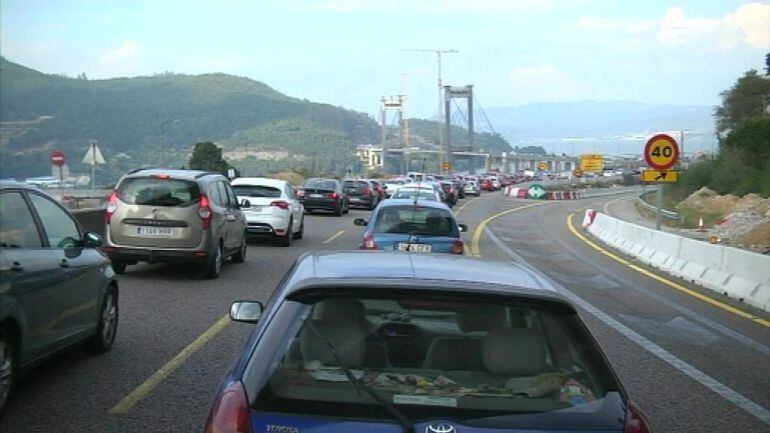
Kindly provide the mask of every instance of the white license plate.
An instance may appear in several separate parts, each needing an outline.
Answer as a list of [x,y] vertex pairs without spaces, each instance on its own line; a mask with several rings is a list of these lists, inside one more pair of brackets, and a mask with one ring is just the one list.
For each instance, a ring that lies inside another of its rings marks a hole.
[[170,237],[174,236],[175,232],[174,228],[160,227],[156,227],[138,226],[136,232],[136,234],[140,236],[163,237]]
[[432,246],[428,244],[421,244],[397,243],[397,251],[405,251],[414,252],[427,253],[432,251]]
[[309,194],[309,197],[312,198],[321,198],[324,196],[321,194]]
[[360,198],[354,197],[350,197],[350,201],[355,202],[360,202],[361,200]]

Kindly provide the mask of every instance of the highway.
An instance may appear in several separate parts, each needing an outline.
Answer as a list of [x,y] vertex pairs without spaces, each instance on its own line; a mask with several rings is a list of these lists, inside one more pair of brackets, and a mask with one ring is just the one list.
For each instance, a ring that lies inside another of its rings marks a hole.
[[[580,227],[583,209],[598,208],[619,196],[552,202],[506,199],[499,192],[461,201],[455,209],[458,221],[470,225],[465,237],[467,253],[482,260],[513,261],[530,266],[558,284],[563,293],[580,307],[580,313],[603,348],[630,395],[648,416],[655,432],[767,432],[770,427],[770,340],[769,315],[721,296],[651,271],[644,273],[608,255],[605,246],[591,245]],[[367,211],[353,210],[343,217],[307,215],[305,237],[287,249],[263,242],[250,244],[245,265],[226,264],[219,280],[202,280],[189,269],[160,264],[132,266],[120,278],[120,326],[113,351],[93,358],[75,348],[44,363],[25,377],[0,424],[0,432],[182,432],[201,431],[217,388],[240,350],[252,326],[226,321],[229,304],[238,298],[266,301],[282,276],[296,258],[306,251],[348,249],[356,247],[361,228],[353,225],[353,218],[367,216]],[[685,285],[690,293],[673,288],[668,281]]]

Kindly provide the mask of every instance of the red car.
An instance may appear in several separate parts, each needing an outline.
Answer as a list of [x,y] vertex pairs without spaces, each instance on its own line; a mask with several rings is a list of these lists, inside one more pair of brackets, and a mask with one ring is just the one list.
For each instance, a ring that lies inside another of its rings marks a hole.
[[482,191],[493,191],[494,189],[491,179],[487,178],[485,178],[479,180],[479,185]]

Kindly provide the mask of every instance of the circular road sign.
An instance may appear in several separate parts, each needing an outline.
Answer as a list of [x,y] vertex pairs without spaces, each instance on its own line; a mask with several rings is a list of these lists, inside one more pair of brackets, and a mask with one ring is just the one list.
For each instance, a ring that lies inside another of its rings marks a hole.
[[651,168],[661,170],[666,170],[675,165],[679,158],[679,148],[677,143],[671,136],[664,134],[658,134],[649,139],[644,150],[644,156],[647,163]]
[[548,166],[547,162],[543,161],[538,164],[538,168],[541,170],[545,170],[549,167]]
[[60,167],[65,163],[65,158],[64,154],[60,151],[59,150],[55,150],[51,153],[50,157],[52,164],[53,164]]
[[579,177],[578,178],[583,176],[583,170],[578,167],[579,168],[574,169],[573,174],[575,177]]
[[451,166],[449,162],[443,162],[442,165],[442,170],[443,170],[447,171],[451,169]]
[[530,186],[527,193],[528,197],[532,199],[543,199],[547,195],[547,191],[540,185],[539,184],[535,184],[531,186]]

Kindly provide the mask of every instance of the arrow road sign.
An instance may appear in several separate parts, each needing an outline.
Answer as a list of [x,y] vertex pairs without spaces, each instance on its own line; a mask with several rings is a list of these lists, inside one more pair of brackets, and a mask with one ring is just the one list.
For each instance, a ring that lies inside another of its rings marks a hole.
[[647,182],[662,182],[673,183],[678,181],[678,171],[654,170],[646,170],[642,172],[642,181]]

